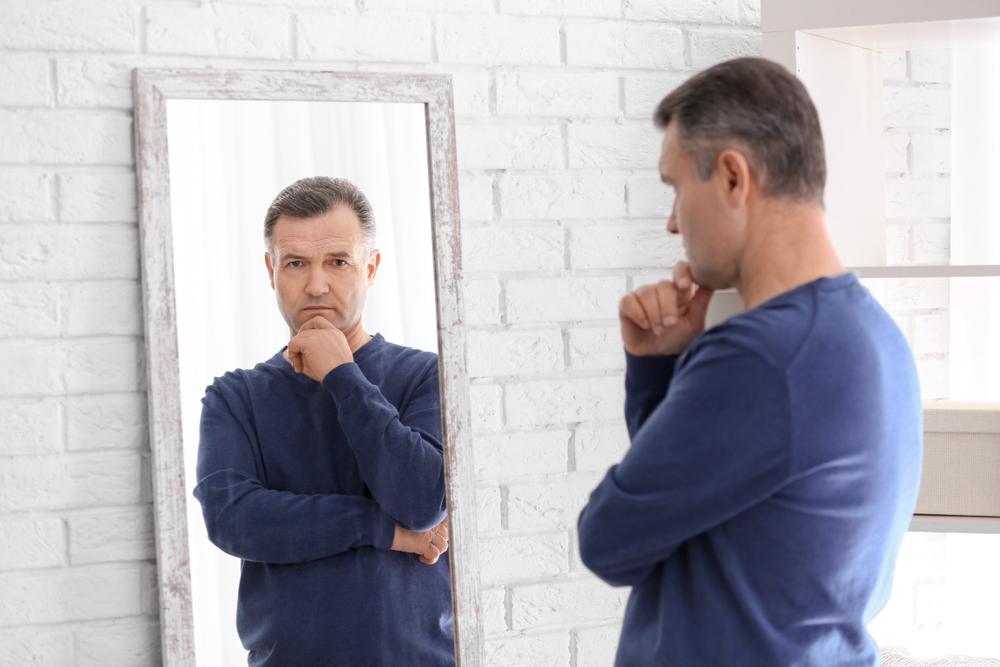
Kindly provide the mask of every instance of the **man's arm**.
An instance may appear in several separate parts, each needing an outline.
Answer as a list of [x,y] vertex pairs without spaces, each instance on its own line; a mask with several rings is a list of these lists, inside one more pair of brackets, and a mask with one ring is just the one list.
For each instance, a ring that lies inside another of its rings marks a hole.
[[378,387],[367,380],[354,362],[340,365],[326,375],[321,384],[333,395],[337,407],[339,422],[357,459],[361,476],[382,510],[402,527],[416,531],[425,531],[439,524],[446,515],[440,405],[437,370],[436,365],[429,369],[411,394],[402,414],[384,397]]
[[269,489],[263,485],[247,431],[234,414],[223,390],[214,386],[209,388],[203,401],[198,467],[198,484],[193,493],[201,503],[209,539],[224,552],[246,560],[273,563],[299,563],[329,556],[366,545],[418,554],[429,564],[447,549],[447,530],[430,535],[413,534],[395,525],[374,500],[354,495],[303,495]]
[[772,495],[788,480],[790,469],[790,405],[783,374],[752,352],[717,341],[696,350],[674,377],[669,393],[633,439],[632,447],[618,466],[613,467],[593,493],[578,522],[581,559],[593,572],[612,585],[636,585],[646,578],[659,563],[668,559],[683,542],[714,528]]

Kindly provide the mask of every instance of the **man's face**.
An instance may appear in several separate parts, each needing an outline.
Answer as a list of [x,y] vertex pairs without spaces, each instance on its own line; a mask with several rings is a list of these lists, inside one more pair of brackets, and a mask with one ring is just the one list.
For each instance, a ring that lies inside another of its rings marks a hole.
[[728,188],[725,177],[717,166],[710,178],[705,181],[698,179],[693,161],[680,149],[677,121],[673,120],[667,126],[663,141],[659,168],[662,180],[675,190],[675,198],[667,225],[668,233],[681,234],[693,277],[698,284],[715,289],[725,289],[733,286],[738,276],[738,263],[742,241],[742,234],[731,207],[727,203],[726,196]]
[[317,316],[322,316],[344,333],[360,321],[368,289],[373,283],[380,260],[379,251],[373,251],[370,257],[365,246],[359,217],[350,207],[341,205],[322,215],[305,219],[280,216],[273,227],[272,235],[273,255],[265,252],[265,260],[281,314],[294,336],[304,323]]

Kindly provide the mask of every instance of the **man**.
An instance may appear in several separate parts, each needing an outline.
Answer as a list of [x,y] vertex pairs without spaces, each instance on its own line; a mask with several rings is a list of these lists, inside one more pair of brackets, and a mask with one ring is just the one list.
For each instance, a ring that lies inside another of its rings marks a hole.
[[265,216],[266,268],[291,337],[287,348],[250,370],[234,371],[214,380],[203,401],[196,495],[201,504],[210,539],[225,552],[243,559],[236,624],[251,666],[405,665],[454,666],[453,636],[447,544],[440,411],[436,354],[394,345],[365,332],[361,321],[367,290],[373,284],[381,257],[374,247],[374,219],[368,199],[347,180],[316,177],[299,180],[278,194]]
[[[914,363],[905,340],[890,318],[839,261],[826,232],[822,199],[826,168],[817,113],[801,83],[778,65],[761,59],[741,59],[714,66],[690,79],[660,102],[654,119],[665,132],[659,170],[676,195],[666,229],[682,236],[688,261],[676,265],[673,280],[640,288],[621,299],[620,320],[627,359],[625,412],[633,445],[619,465],[611,468],[579,517],[582,562],[610,584],[631,586],[616,665],[861,667],[878,665],[879,653],[865,626],[886,602],[897,549],[914,508],[921,466],[922,414]],[[735,287],[747,312],[704,332],[706,310],[714,290]]]

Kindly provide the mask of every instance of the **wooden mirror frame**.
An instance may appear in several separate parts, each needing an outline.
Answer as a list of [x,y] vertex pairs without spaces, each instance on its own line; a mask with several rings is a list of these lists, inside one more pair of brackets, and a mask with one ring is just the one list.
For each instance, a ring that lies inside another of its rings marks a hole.
[[167,132],[167,99],[255,100],[421,103],[425,106],[438,331],[438,350],[447,506],[449,517],[451,555],[450,559],[456,663],[464,667],[477,667],[482,664],[483,642],[474,481],[469,435],[470,412],[463,301],[458,183],[452,85],[450,75],[138,68],[133,71],[135,129],[146,363],[161,637],[164,667],[195,667],[182,435]]

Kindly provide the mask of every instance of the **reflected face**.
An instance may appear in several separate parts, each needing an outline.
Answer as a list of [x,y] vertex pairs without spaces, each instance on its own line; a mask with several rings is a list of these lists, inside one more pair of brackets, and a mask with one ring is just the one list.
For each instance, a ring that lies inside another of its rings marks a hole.
[[345,333],[360,323],[368,288],[373,285],[381,254],[376,250],[369,254],[365,246],[360,221],[354,210],[347,206],[338,206],[325,214],[305,219],[282,216],[277,219],[272,232],[273,256],[265,252],[265,260],[280,312],[294,337],[304,323],[317,316],[323,317]]
[[728,189],[718,166],[707,180],[698,179],[693,161],[680,148],[677,122],[673,119],[667,126],[662,145],[659,168],[662,180],[675,190],[675,198],[667,225],[667,232],[681,235],[694,279],[700,285],[717,289],[723,289],[733,286],[738,274],[739,249],[742,243],[738,225],[733,224],[733,213],[724,196]]

